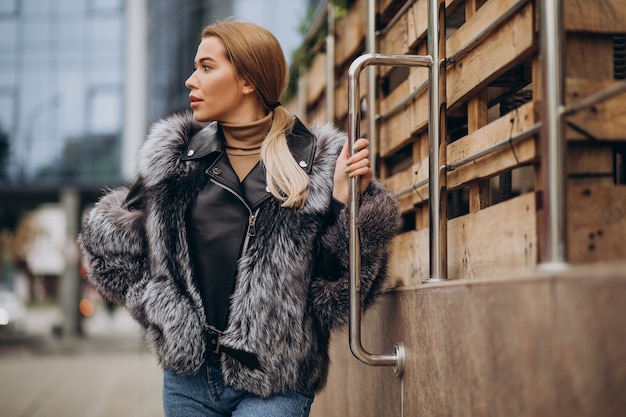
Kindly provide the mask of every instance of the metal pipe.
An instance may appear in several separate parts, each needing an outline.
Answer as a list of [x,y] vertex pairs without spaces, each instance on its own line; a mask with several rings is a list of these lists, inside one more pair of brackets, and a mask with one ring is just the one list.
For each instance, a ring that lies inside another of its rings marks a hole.
[[541,122],[538,122],[527,129],[513,136],[507,140],[495,144],[481,151],[447,165],[447,170],[451,171],[488,155],[529,137],[536,135],[541,130]]
[[[374,66],[369,66],[367,70],[367,135],[369,139],[370,147],[370,154],[374,159],[378,154],[377,132],[376,129],[376,118],[377,110],[375,105],[376,101],[376,74]],[[367,20],[366,43],[366,52],[370,54],[376,53],[376,0],[367,0]],[[372,167],[376,177],[378,169],[378,164],[373,160]]]
[[428,4],[428,44],[429,54],[432,58],[433,64],[430,68],[429,113],[429,195],[429,229],[430,271],[429,278],[422,283],[438,282],[447,279],[447,179],[446,170],[440,168],[446,165],[446,117],[447,107],[445,65],[445,38],[444,34],[445,26],[445,0],[430,0]]
[[[459,160],[455,162],[451,163],[446,166],[447,171],[451,171],[500,150],[508,146],[510,146],[535,135],[540,132],[541,122],[538,122],[527,129],[509,138],[508,140],[497,143],[481,151]],[[426,178],[420,181],[402,189],[395,194],[395,197],[398,198],[415,190],[429,183],[429,178]]]
[[542,105],[541,109],[542,121],[541,137],[542,141],[543,223],[542,240],[542,254],[540,268],[545,269],[563,269],[566,265],[566,220],[565,143],[563,133],[563,102],[564,92],[563,84],[562,49],[563,37],[561,0],[542,0],[540,4],[539,15],[540,25]]
[[406,106],[417,96],[427,89],[430,81],[426,80],[410,93],[390,109],[386,112],[377,116],[377,120],[384,120],[390,117],[400,111]]
[[333,4],[329,2],[327,5],[327,15],[328,33],[326,39],[326,53],[327,57],[326,62],[326,107],[327,121],[334,124],[335,116],[335,104],[334,100],[335,88],[334,58],[335,48],[335,23],[334,8]]
[[[358,178],[351,178],[349,182],[349,218],[350,222],[349,233],[350,297],[350,311],[349,334],[350,347],[354,356],[365,364],[376,366],[393,366],[396,374],[400,376],[404,373],[405,359],[404,346],[400,343],[395,345],[395,352],[391,354],[371,354],[363,348],[361,338],[361,299],[360,278],[361,272],[360,245],[357,222],[358,217],[359,195]],[[359,77],[363,68],[368,65],[419,66],[432,67],[432,60],[431,56],[396,55],[365,54],[354,60],[348,69],[348,118],[349,122],[348,137],[351,156],[353,152],[353,147],[359,135]]]
[[468,53],[474,48],[480,44],[492,34],[497,29],[512,16],[528,3],[528,0],[515,3],[493,21],[479,33],[451,56],[447,58],[447,63],[452,64]]
[[579,111],[592,106],[599,102],[609,99],[626,91],[626,82],[621,82],[618,84],[613,86],[599,92],[591,95],[582,100],[567,107],[563,109],[562,116],[567,116],[575,113]]

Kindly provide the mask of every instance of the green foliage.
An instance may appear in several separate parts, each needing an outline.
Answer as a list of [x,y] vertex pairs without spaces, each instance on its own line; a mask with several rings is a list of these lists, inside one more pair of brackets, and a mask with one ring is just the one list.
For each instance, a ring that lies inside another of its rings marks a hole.
[[[287,89],[284,94],[282,99],[288,102],[298,91],[298,82],[300,74],[300,68],[309,68],[318,52],[325,50],[325,40],[328,34],[328,25],[326,19],[317,32],[304,41],[292,54],[290,73],[290,82]],[[335,21],[345,16],[356,0],[330,0],[334,8]],[[306,15],[298,25],[299,32],[304,36],[308,34],[312,23],[315,18],[316,8],[310,7]]]

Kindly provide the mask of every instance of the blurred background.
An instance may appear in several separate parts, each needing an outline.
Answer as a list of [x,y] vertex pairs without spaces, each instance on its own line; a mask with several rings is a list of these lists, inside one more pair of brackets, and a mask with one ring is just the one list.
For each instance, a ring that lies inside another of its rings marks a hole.
[[[193,61],[201,28],[208,23],[229,17],[254,22],[271,30],[278,38],[290,63],[319,0],[0,0],[0,355],[33,350],[33,346],[63,346],[63,351],[75,352],[77,344],[118,331],[123,336],[136,336],[139,332],[121,311],[105,304],[85,282],[75,238],[84,214],[106,189],[128,182],[133,178],[136,151],[153,122],[173,112],[188,109],[188,92],[183,83],[193,69]],[[5,389],[7,372],[0,360],[0,383]],[[41,341],[51,337],[56,343]]]
[[[279,39],[289,62],[302,37],[302,28],[318,1],[305,0],[1,0],[0,8],[0,286],[26,303],[79,303],[64,279],[68,268],[75,269],[78,253],[73,241],[83,213],[101,194],[103,189],[124,183],[133,177],[136,151],[152,122],[172,112],[188,109],[188,92],[183,83],[193,70],[193,59],[202,25],[228,17],[255,22],[270,29]],[[74,280],[76,271],[71,271],[69,280]]]

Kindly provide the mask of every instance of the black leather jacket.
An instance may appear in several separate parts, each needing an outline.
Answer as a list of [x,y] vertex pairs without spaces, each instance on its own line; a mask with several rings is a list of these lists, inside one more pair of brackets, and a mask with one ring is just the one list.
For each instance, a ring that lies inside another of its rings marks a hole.
[[[261,396],[289,391],[318,390],[324,385],[328,370],[328,344],[331,331],[346,324],[349,317],[348,231],[349,211],[344,209],[332,216],[332,194],[334,166],[347,136],[329,124],[312,126],[308,131],[298,121],[288,143],[293,155],[309,175],[310,182],[304,207],[300,209],[284,207],[254,182],[262,176],[253,175],[250,189],[226,190],[236,185],[217,140],[209,140],[218,133],[195,122],[191,114],[179,114],[155,123],[138,156],[138,179],[132,190],[122,187],[108,192],[90,212],[78,240],[88,262],[88,279],[104,298],[124,304],[130,313],[144,328],[146,341],[163,367],[178,373],[196,373],[206,361],[208,324],[197,276],[200,268],[226,274],[232,271],[234,258],[237,267],[235,288],[229,300],[230,314],[227,327],[221,335],[220,345],[225,348],[254,353],[260,366],[252,369],[229,353],[220,358],[225,383]],[[399,224],[398,203],[379,181],[373,180],[361,197],[358,219],[361,260],[361,302],[363,309],[372,305],[383,287],[390,244]],[[213,246],[210,251],[202,243],[206,237],[188,235],[206,231],[204,225],[210,217],[213,224],[210,233],[225,234],[231,229],[236,231],[231,242]],[[214,194],[237,213],[221,213],[209,207],[194,215],[193,211],[204,192]],[[320,268],[325,251],[333,254],[335,266]],[[206,256],[216,262],[198,267],[193,260]],[[250,213],[254,214],[256,233],[249,237]],[[194,220],[194,230],[189,230],[190,216]],[[224,261],[223,252],[228,252],[229,260]]]

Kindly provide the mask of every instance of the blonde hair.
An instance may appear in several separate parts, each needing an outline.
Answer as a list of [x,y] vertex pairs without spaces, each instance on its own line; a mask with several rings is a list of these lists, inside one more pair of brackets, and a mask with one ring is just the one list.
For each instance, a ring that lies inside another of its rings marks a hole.
[[268,30],[252,23],[228,20],[209,25],[202,30],[202,38],[214,36],[222,40],[227,52],[227,56],[238,75],[255,87],[256,92],[266,108],[274,113],[271,128],[262,145],[261,152],[261,160],[265,167],[266,177],[270,192],[282,202],[283,207],[302,208],[306,202],[309,179],[307,175],[294,159],[287,144],[286,132],[291,131],[294,121],[292,115],[282,106],[274,107],[287,86],[289,77],[287,62],[279,42]]

